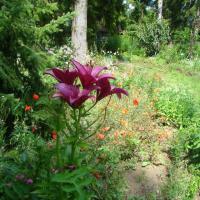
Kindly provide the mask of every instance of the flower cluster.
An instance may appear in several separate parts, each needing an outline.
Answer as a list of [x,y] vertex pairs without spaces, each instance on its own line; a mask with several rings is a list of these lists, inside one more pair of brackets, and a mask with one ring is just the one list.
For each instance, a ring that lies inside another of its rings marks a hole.
[[[38,101],[40,97],[38,94],[34,93],[32,96],[32,98],[34,101]],[[30,111],[32,110],[32,106],[30,105],[25,105],[25,109],[24,107],[25,112]]]
[[23,182],[28,185],[32,185],[33,184],[33,180],[30,178],[26,178],[25,175],[21,174],[17,174],[19,175],[16,175],[15,179],[16,177],[16,180]]
[[58,82],[55,86],[57,92],[52,97],[57,97],[62,99],[68,103],[72,108],[78,108],[83,105],[84,102],[88,99],[93,99],[97,102],[110,95],[115,94],[120,98],[122,94],[129,95],[127,91],[121,88],[118,88],[110,84],[110,79],[115,79],[112,75],[107,73],[105,74],[100,73],[108,68],[99,66],[94,67],[87,65],[83,65],[73,59],[72,61],[73,70],[67,70],[69,69],[64,70],[56,68],[49,69],[45,73],[54,77]]

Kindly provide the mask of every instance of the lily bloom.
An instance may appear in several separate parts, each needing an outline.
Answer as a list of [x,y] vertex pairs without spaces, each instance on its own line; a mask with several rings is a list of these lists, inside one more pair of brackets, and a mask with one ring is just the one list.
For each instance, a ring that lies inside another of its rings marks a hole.
[[38,95],[34,93],[33,95],[33,99],[36,101],[39,100],[39,95]]
[[58,82],[63,83],[69,84],[69,85],[74,83],[75,80],[78,76],[78,72],[75,70],[74,69],[70,71],[71,70],[66,69],[62,70],[63,69],[53,68],[52,69],[46,70],[45,74],[48,74],[55,78]]
[[27,105],[25,107],[25,112],[28,111],[29,111],[33,108],[31,106]]
[[101,89],[97,89],[97,101],[98,101],[106,97],[107,96],[114,94],[115,94],[119,97],[117,98],[121,98],[122,93],[123,94],[127,96],[128,96],[128,92],[125,90],[121,88],[116,88],[115,86],[111,85],[110,84],[109,80],[105,78],[106,79],[102,79],[97,81],[97,86]]
[[72,63],[74,67],[78,70],[78,75],[82,84],[83,88],[87,88],[91,86],[97,82],[98,80],[107,79],[114,79],[114,77],[110,74],[100,74],[103,70],[107,69],[107,67],[103,67],[99,66],[93,67],[87,65],[83,65],[78,62],[74,60],[72,60]]
[[94,97],[89,93],[96,87],[94,87],[90,89],[85,89],[81,90],[77,87],[72,85],[70,85],[63,83],[59,83],[55,86],[57,90],[57,92],[52,96],[54,97],[58,97],[62,99],[68,103],[71,107],[76,108],[80,107],[86,100]]

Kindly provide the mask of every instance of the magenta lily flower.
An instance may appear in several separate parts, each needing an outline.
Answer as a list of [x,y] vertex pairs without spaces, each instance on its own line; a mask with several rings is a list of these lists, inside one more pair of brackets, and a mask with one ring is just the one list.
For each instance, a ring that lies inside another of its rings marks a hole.
[[57,81],[61,83],[65,83],[70,85],[74,83],[75,80],[78,76],[78,72],[75,70],[74,69],[70,71],[71,70],[66,69],[62,70],[63,69],[53,68],[52,69],[46,70],[45,74],[48,74],[54,77]]
[[[71,70],[64,70],[56,68],[49,69],[45,73],[54,77],[59,83],[55,85],[57,92],[52,97],[57,97],[62,99],[68,103],[72,108],[78,108],[88,99],[95,99],[97,102],[106,97],[110,95],[115,94],[121,99],[122,94],[129,95],[127,91],[121,88],[118,88],[110,84],[110,79],[116,79],[112,75],[107,73],[101,74],[102,71],[107,69],[107,67],[103,67],[99,66],[93,67],[87,65],[83,65],[76,61],[72,59],[72,64],[75,68]],[[79,78],[82,86],[74,84],[76,78]],[[96,98],[90,93],[95,90],[96,92]],[[81,91],[80,87],[84,88]]]
[[72,85],[70,85],[63,83],[59,83],[55,86],[57,90],[57,91],[53,96],[53,97],[57,97],[62,99],[68,103],[71,107],[76,108],[80,107],[86,100],[90,98],[94,98],[94,96],[90,95],[90,92],[96,87],[94,87],[90,89],[85,89],[81,90],[77,87]]
[[108,68],[106,67],[97,66],[95,67],[91,67],[87,65],[83,65],[78,62],[74,60],[72,60],[72,63],[74,67],[78,70],[78,75],[82,84],[83,88],[87,88],[90,87],[95,84],[98,80],[107,79],[114,79],[114,77],[110,74],[104,74],[100,75],[100,73],[104,70]]
[[100,79],[102,80],[98,80],[97,85],[101,89],[97,89],[97,95],[96,100],[98,101],[110,95],[115,94],[117,95],[120,100],[122,94],[126,95],[127,96],[128,96],[128,92],[125,90],[121,88],[118,88],[110,84],[109,80],[107,79]]

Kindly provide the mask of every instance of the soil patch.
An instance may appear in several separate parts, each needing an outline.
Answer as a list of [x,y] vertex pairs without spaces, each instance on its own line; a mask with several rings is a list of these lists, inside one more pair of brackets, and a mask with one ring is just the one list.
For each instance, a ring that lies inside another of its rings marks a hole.
[[145,167],[139,166],[137,166],[135,170],[130,170],[126,171],[125,176],[128,183],[129,189],[127,195],[128,197],[133,196],[137,196],[148,197],[150,194],[155,193],[159,196],[160,192],[159,189],[166,179],[168,174],[167,167],[163,165],[156,166],[154,165],[149,165]]

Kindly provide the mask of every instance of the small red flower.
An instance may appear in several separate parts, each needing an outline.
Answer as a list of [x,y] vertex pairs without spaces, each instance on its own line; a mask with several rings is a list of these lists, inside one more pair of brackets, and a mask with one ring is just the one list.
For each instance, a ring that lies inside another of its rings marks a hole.
[[35,101],[39,100],[39,95],[38,95],[34,93],[33,96],[32,96]]
[[28,111],[29,111],[33,108],[29,105],[26,105],[25,108],[25,112]]
[[51,136],[53,140],[56,140],[57,138],[57,132],[56,131],[52,131]]
[[32,127],[32,132],[33,134],[36,130],[36,128],[34,127]]
[[97,180],[101,178],[101,176],[99,172],[93,172],[93,175]]
[[105,138],[105,135],[101,133],[98,133],[97,135],[97,139],[102,140],[106,139]]
[[139,104],[139,100],[137,99],[133,99],[133,104],[136,108]]

